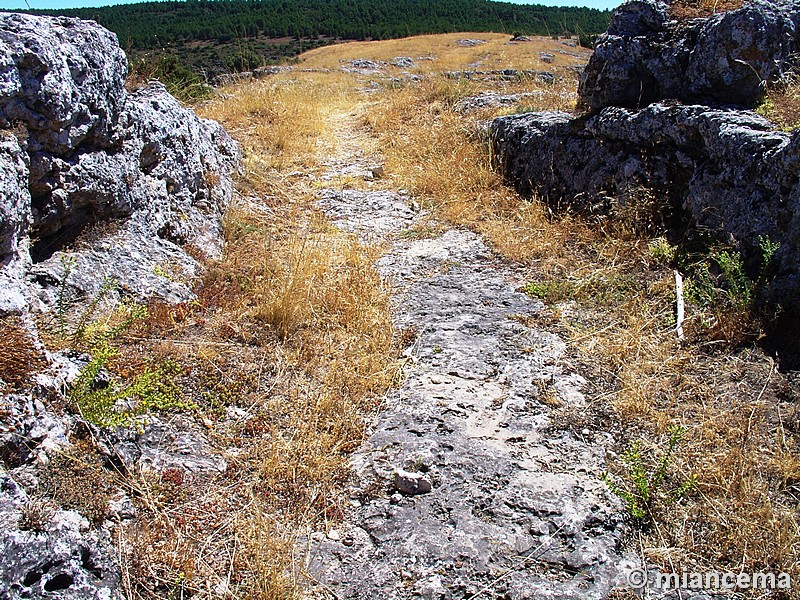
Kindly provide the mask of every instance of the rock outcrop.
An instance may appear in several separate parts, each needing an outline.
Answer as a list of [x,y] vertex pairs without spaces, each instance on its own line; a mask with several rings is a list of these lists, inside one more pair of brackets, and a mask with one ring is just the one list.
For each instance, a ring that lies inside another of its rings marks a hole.
[[664,4],[649,0],[632,0],[615,11],[609,31],[598,40],[596,50],[583,75],[579,89],[580,101],[592,111],[586,115],[550,112],[496,118],[489,130],[499,170],[524,194],[536,194],[552,205],[566,206],[584,212],[608,214],[623,205],[645,198],[655,199],[674,238],[702,230],[740,249],[752,270],[757,270],[761,260],[760,237],[780,244],[777,256],[779,273],[773,289],[782,300],[792,301],[800,272],[799,212],[800,190],[798,186],[800,133],[778,132],[770,122],[745,108],[764,94],[764,83],[782,78],[791,66],[797,46],[800,4],[778,5],[755,2],[742,9],[684,23],[669,20]]
[[0,582],[0,597],[9,599],[24,598],[60,598],[65,600],[106,599],[117,597],[114,591],[120,583],[119,568],[111,557],[111,542],[106,532],[90,530],[89,521],[74,511],[41,509],[41,521],[33,527],[18,530],[17,523],[36,509],[36,502],[11,477],[0,475],[0,563],[3,567],[3,576]]
[[[0,244],[4,293],[0,296],[0,312],[22,312],[29,306],[45,308],[53,303],[53,289],[62,279],[61,251],[69,247],[76,264],[70,284],[77,296],[96,294],[106,280],[114,279],[122,291],[138,298],[157,296],[170,300],[191,298],[190,282],[199,265],[180,246],[191,245],[202,255],[217,257],[221,249],[220,222],[222,211],[232,195],[231,175],[237,167],[239,155],[235,144],[216,122],[202,120],[183,107],[157,82],[130,94],[125,90],[126,59],[113,34],[93,23],[70,19],[8,14],[0,15],[0,159],[3,163]],[[177,273],[175,277],[158,276],[158,272]]]
[[669,19],[666,3],[650,0],[632,0],[614,12],[607,32],[598,39],[594,53],[581,78],[579,89],[582,103],[593,111],[609,106],[638,108],[660,100],[675,99],[692,103],[731,103],[746,106],[753,105],[763,97],[767,84],[779,81],[797,64],[800,36],[797,25],[800,20],[800,5],[793,3],[754,2],[742,9],[684,22]]
[[[41,498],[41,473],[64,452],[71,453],[70,438],[85,424],[67,411],[53,413],[51,398],[59,399],[90,358],[73,352],[45,353],[30,315],[66,301],[90,305],[108,290],[141,301],[154,297],[171,302],[192,299],[193,280],[201,268],[197,258],[222,255],[221,218],[233,192],[232,176],[239,164],[239,149],[218,123],[201,119],[178,103],[157,81],[131,93],[124,88],[128,63],[114,35],[91,21],[0,13],[0,316],[28,331],[42,365],[29,369],[29,380],[20,392],[0,396],[0,598],[63,598],[108,600],[119,597],[120,571],[110,539],[110,522],[92,524],[75,510],[64,510]],[[98,445],[107,447],[108,460],[122,468],[157,471],[172,467],[200,473],[224,471],[226,462],[212,451],[198,426],[175,419],[165,423],[155,418],[142,429],[95,432]],[[125,495],[109,501],[107,517],[118,520],[133,518],[133,506]]]

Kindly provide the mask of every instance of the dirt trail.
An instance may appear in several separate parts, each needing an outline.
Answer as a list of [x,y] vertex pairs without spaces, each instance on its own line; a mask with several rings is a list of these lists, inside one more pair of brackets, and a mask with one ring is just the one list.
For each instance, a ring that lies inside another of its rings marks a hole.
[[[409,230],[422,218],[412,198],[398,190],[322,190],[318,202],[337,227],[356,232],[364,239],[385,242],[389,249],[377,266],[395,287],[395,321],[398,328],[417,332],[401,387],[391,392],[363,444],[352,457],[351,509],[340,529],[312,534],[305,549],[306,569],[313,581],[308,596],[338,598],[601,598],[623,581],[628,562],[617,554],[624,528],[618,504],[610,497],[600,479],[607,436],[586,430],[578,437],[553,425],[554,406],[583,408],[582,378],[564,364],[565,343],[557,335],[528,325],[544,306],[520,292],[514,269],[494,256],[478,234],[451,228],[436,237],[416,239]],[[357,113],[335,116],[338,143],[328,164],[328,177],[368,173],[377,160],[375,141],[357,127]]]

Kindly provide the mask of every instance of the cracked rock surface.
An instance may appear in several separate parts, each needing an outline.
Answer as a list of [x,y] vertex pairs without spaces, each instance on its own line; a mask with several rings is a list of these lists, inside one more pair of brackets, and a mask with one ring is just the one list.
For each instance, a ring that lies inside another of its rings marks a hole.
[[[416,329],[418,338],[408,353],[405,382],[387,400],[368,438],[353,457],[352,508],[337,536],[310,535],[306,569],[319,584],[308,592],[314,597],[363,598],[465,598],[487,588],[508,598],[601,598],[623,581],[627,561],[620,555],[619,544],[625,528],[615,499],[610,498],[600,478],[606,436],[598,433],[584,439],[555,427],[545,397],[550,394],[566,406],[579,407],[585,402],[580,390],[583,380],[563,362],[565,343],[555,335],[524,324],[543,306],[520,292],[513,270],[495,259],[477,234],[453,229],[436,238],[405,240],[394,234],[413,223],[414,213],[399,211],[394,203],[375,202],[371,192],[326,193],[322,205],[341,228],[362,231],[374,222],[374,234],[394,241],[391,251],[378,262],[379,270],[396,284],[396,327]],[[406,218],[386,221],[391,214],[404,214]]]
[[765,2],[756,0],[737,10],[718,13],[706,18],[677,21],[670,18],[667,4],[656,0],[633,0],[625,3],[614,12],[607,32],[598,38],[594,53],[581,77],[579,92],[582,103],[595,112],[607,106],[639,108],[660,100],[671,99],[694,103],[719,103],[752,106],[764,97],[767,84],[782,80],[797,63],[800,35],[797,25],[800,14],[800,5],[795,1]]
[[0,579],[0,599],[34,599],[61,598],[67,600],[113,600],[121,597],[117,591],[120,580],[119,569],[114,559],[108,534],[101,530],[91,530],[87,520],[74,511],[59,510],[54,512],[41,530],[17,528],[26,506],[31,500],[23,489],[9,476],[0,474],[0,563],[3,568],[3,575]]

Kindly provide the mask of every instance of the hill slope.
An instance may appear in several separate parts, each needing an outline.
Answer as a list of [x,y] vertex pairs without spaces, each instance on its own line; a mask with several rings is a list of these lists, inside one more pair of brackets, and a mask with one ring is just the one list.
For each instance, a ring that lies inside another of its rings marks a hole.
[[94,19],[117,34],[123,46],[129,43],[134,48],[149,48],[173,42],[195,40],[214,40],[221,42],[261,35],[277,38],[292,36],[299,37],[330,36],[349,39],[387,39],[429,33],[472,31],[522,32],[530,34],[553,35],[563,33],[600,33],[608,24],[608,12],[585,8],[520,5],[482,0],[399,0],[390,4],[376,0],[259,0],[255,2],[242,0],[190,0],[186,2],[151,2],[95,8],[59,11],[59,13]]

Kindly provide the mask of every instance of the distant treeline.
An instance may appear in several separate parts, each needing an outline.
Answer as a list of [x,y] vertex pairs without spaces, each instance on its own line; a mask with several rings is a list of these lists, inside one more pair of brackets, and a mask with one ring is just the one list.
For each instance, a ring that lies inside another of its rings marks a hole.
[[128,4],[97,8],[33,11],[38,13],[67,15],[95,20],[117,34],[123,48],[144,50],[201,40],[219,44],[255,37],[310,39],[318,37],[359,40],[396,38],[424,34],[468,31],[517,33],[529,35],[591,35],[605,31],[609,21],[609,12],[586,8],[522,5],[484,0],[189,0],[180,2],[171,1]]

